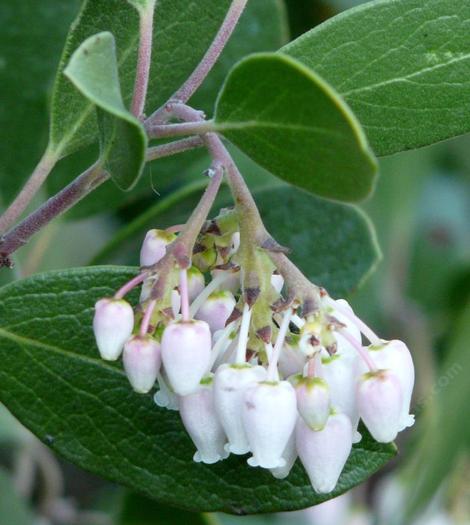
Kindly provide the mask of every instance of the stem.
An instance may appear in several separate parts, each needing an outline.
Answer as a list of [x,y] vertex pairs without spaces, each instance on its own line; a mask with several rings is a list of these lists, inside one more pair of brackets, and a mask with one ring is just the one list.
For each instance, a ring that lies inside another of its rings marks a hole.
[[149,126],[147,129],[147,133],[150,138],[159,138],[172,137],[186,135],[200,135],[214,130],[214,124],[212,121],[202,120],[197,122],[190,122]]
[[199,87],[207,76],[216,62],[232,34],[245,7],[248,0],[233,0],[224,20],[217,33],[214,39],[201,61],[191,75],[177,91],[170,97],[169,101],[152,114],[148,120],[154,122],[161,122],[167,110],[168,103],[172,101],[176,101],[180,103],[186,103]]
[[147,278],[148,274],[147,272],[142,272],[123,285],[115,294],[114,297],[116,299],[121,299],[128,293],[133,289],[140,284]]
[[145,312],[141,322],[139,333],[140,337],[144,337],[147,335],[150,323],[151,318],[157,302],[156,300],[151,300],[148,304],[145,310]]
[[374,362],[371,358],[366,350],[362,346],[360,342],[359,342],[345,330],[340,330],[339,332],[357,351],[368,367],[371,372],[377,371],[377,368]]
[[153,27],[153,22],[155,6],[155,0],[149,0],[145,8],[138,9],[139,13],[140,33],[140,38],[137,67],[131,111],[139,119],[144,113],[151,62]]
[[30,177],[15,199],[0,217],[0,234],[3,233],[14,224],[14,223],[27,207],[40,188],[55,165],[58,159],[50,151],[46,150]]
[[190,320],[189,307],[189,296],[188,285],[187,270],[183,268],[180,272],[180,282],[179,282],[181,302],[181,310],[182,318],[183,322],[187,322]]
[[274,347],[271,360],[270,359],[267,373],[267,377],[268,381],[278,381],[279,379],[277,370],[277,366],[280,355],[289,326],[290,321],[292,314],[292,309],[290,309],[285,312],[282,321]]
[[[6,234],[0,241],[0,267],[12,266],[10,256],[18,249],[27,243],[31,237],[52,220],[68,210],[83,198],[109,179],[109,174],[101,169],[97,162],[54,196],[48,200],[34,212]],[[148,149],[147,160],[153,160],[176,154],[199,146],[195,140],[185,139]]]
[[248,339],[249,329],[252,311],[250,310],[249,305],[245,303],[243,311],[242,319],[240,328],[239,333],[237,349],[236,358],[235,364],[242,364],[246,362],[246,350]]
[[228,325],[224,328],[222,333],[214,345],[212,351],[211,363],[209,369],[211,370],[218,358],[221,352],[225,351],[227,349],[223,349],[229,340],[232,333],[235,329],[238,321],[233,321]]

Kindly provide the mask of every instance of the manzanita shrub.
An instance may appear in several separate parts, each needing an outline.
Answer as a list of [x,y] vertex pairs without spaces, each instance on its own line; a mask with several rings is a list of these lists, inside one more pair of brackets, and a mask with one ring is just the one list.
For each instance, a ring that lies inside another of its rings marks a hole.
[[[93,210],[117,207],[133,192],[150,192],[147,164],[173,175],[179,186],[162,206],[178,211],[183,200],[205,190],[185,218],[164,229],[157,222],[140,241],[140,267],[94,266],[35,275],[0,288],[0,399],[16,417],[59,454],[82,467],[161,502],[198,512],[219,511],[240,514],[300,509],[328,500],[364,481],[395,456],[395,436],[414,423],[410,408],[414,379],[413,360],[405,342],[383,340],[354,313],[344,296],[356,288],[373,268],[379,256],[372,225],[353,203],[365,199],[374,188],[378,157],[426,145],[469,131],[470,3],[465,0],[376,0],[337,16],[286,44],[281,2],[272,0],[85,0],[70,29],[52,91],[49,142],[35,170],[0,218],[0,265],[13,266],[12,255],[49,222],[84,199]],[[99,153],[89,167],[22,221],[18,219],[61,159],[75,155],[88,157],[98,143]],[[183,186],[175,165],[159,159],[200,149],[201,179]],[[235,29],[236,52],[223,51]],[[117,248],[113,244],[104,248],[98,260]],[[11,181],[12,196],[24,181]],[[134,235],[132,224],[122,238]],[[247,162],[237,149],[259,165]]]

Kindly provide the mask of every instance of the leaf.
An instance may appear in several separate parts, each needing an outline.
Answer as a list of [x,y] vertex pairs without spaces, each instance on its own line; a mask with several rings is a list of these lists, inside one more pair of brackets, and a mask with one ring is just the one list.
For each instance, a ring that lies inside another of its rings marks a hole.
[[175,412],[163,410],[155,406],[151,395],[138,395],[132,391],[120,366],[101,361],[95,348],[91,326],[94,302],[99,298],[108,295],[136,273],[136,268],[94,267],[40,274],[0,289],[0,399],[20,421],[69,461],[158,501],[197,512],[261,513],[303,508],[336,496],[363,481],[388,461],[395,453],[394,447],[380,445],[367,436],[354,448],[337,487],[333,493],[320,496],[314,493],[301,466],[297,465],[287,480],[277,481],[268,473],[247,466],[245,458],[234,457],[212,466],[193,463],[194,449]]
[[[116,37],[117,60],[124,104],[129,107],[132,96],[135,75],[139,34],[139,16],[137,10],[126,0],[85,0],[78,16],[70,29],[57,75],[52,97],[50,142],[53,150],[64,156],[96,140],[99,133],[92,103],[82,98],[62,73],[72,54],[83,41],[99,32],[108,31]],[[178,88],[199,62],[221,23],[230,4],[230,0],[187,2],[187,0],[159,0],[155,13],[155,28],[153,39],[152,67],[150,71],[147,108],[152,110],[162,104]],[[184,42],[180,39],[184,33]]]
[[134,186],[143,169],[147,144],[147,137],[144,129],[139,120],[126,110],[121,95],[115,48],[115,41],[113,35],[108,32],[102,32],[88,38],[73,54],[64,72],[82,94],[97,106],[98,110],[101,150],[101,160],[114,181],[121,189],[128,190]]
[[55,72],[68,26],[78,10],[80,0],[50,0],[46,2],[34,0],[23,0],[19,2],[0,2],[0,101],[0,191],[0,207],[7,205],[14,197],[32,171],[41,156],[47,141],[47,95],[52,77]]
[[359,209],[353,206],[326,201],[315,197],[293,187],[281,187],[257,192],[255,198],[266,226],[278,242],[292,250],[289,256],[311,281],[326,288],[333,296],[346,296],[356,289],[374,269],[380,257],[380,253],[373,226],[367,216]]
[[[216,97],[222,83],[233,64],[248,53],[265,50],[276,50],[287,42],[286,27],[286,17],[281,0],[258,0],[254,2],[249,2],[229,42],[211,73],[191,100],[194,106],[208,112],[212,112]],[[202,158],[209,159],[204,151],[199,149],[175,157],[162,159],[148,164],[139,182],[133,190],[125,195],[111,182],[107,182],[90,194],[67,213],[66,217],[70,219],[80,219],[103,211],[103,202],[106,202],[106,211],[116,209],[145,195],[151,196],[153,186],[163,195],[181,179],[194,171],[194,166],[199,165]],[[97,158],[93,147],[88,160],[88,147],[62,160],[48,179],[47,184],[49,195],[54,194],[79,173],[87,168]],[[165,2],[160,1],[157,5],[158,14],[155,23],[161,40],[167,32],[162,26],[170,21],[165,22]],[[160,41],[153,51],[153,55],[156,60],[170,59],[178,56],[179,48],[160,58]],[[158,95],[160,87],[156,86],[150,96]],[[192,20],[180,21],[187,26]],[[211,27],[212,19],[206,25]],[[185,10],[189,8],[185,3]],[[183,60],[178,58],[179,64]]]
[[6,470],[0,467],[0,523],[7,525],[33,525],[33,517],[25,503],[17,493],[16,493],[10,476]]
[[[215,115],[215,127],[226,137],[262,166],[280,178],[318,195],[341,200],[357,200],[363,198],[371,191],[376,165],[360,126],[348,108],[328,85],[312,71],[295,60],[280,54],[263,53],[250,56],[237,64],[230,73],[217,101]],[[266,93],[275,93],[270,98]]]
[[468,94],[470,87],[470,42],[468,35],[470,24],[470,3],[466,0],[376,0],[347,11],[325,22],[282,48],[282,52],[292,56],[314,70],[331,84],[350,106],[365,129],[373,149],[377,155],[385,155],[434,143],[470,131],[470,107],[468,103]]
[[218,522],[214,516],[207,514],[197,514],[186,511],[165,505],[133,493],[127,493],[124,497],[122,509],[118,518],[117,525],[218,525]]
[[470,301],[468,297],[466,307],[459,319],[453,333],[450,349],[430,396],[437,394],[436,413],[431,419],[424,419],[421,428],[421,439],[418,445],[418,461],[413,464],[413,482],[410,486],[407,501],[407,518],[419,511],[431,499],[455,464],[460,454],[470,441],[470,421],[465,417],[470,396],[470,384],[467,373],[470,366]]

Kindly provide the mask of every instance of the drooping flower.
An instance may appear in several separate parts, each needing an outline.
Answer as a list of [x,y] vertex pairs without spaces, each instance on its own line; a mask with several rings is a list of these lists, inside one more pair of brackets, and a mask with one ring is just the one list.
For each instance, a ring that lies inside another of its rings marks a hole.
[[161,357],[160,346],[158,342],[150,336],[135,336],[128,340],[124,345],[123,362],[127,376],[134,390],[139,393],[147,393],[154,386],[161,364]]
[[308,426],[314,430],[320,430],[324,428],[330,413],[330,395],[328,383],[324,379],[317,377],[297,377],[294,381],[297,399],[297,406],[300,415]]

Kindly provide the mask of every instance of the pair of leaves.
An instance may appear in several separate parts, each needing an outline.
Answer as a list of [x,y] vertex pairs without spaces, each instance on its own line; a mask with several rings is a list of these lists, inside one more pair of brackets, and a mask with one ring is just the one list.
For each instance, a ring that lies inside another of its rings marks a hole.
[[298,463],[287,480],[277,481],[268,472],[248,467],[244,457],[234,457],[212,466],[191,462],[194,448],[182,426],[177,413],[156,407],[150,395],[141,396],[133,392],[119,364],[109,364],[100,360],[95,347],[92,329],[93,305],[98,298],[107,296],[135,274],[136,268],[91,267],[80,269],[47,273],[8,285],[0,290],[0,400],[39,437],[67,459],[84,468],[127,486],[149,497],[189,510],[204,512],[221,511],[239,514],[293,510],[313,505],[340,494],[366,479],[394,455],[394,446],[377,444],[366,434],[361,442],[354,447],[337,487],[330,495],[319,495],[314,492],[302,467]]

